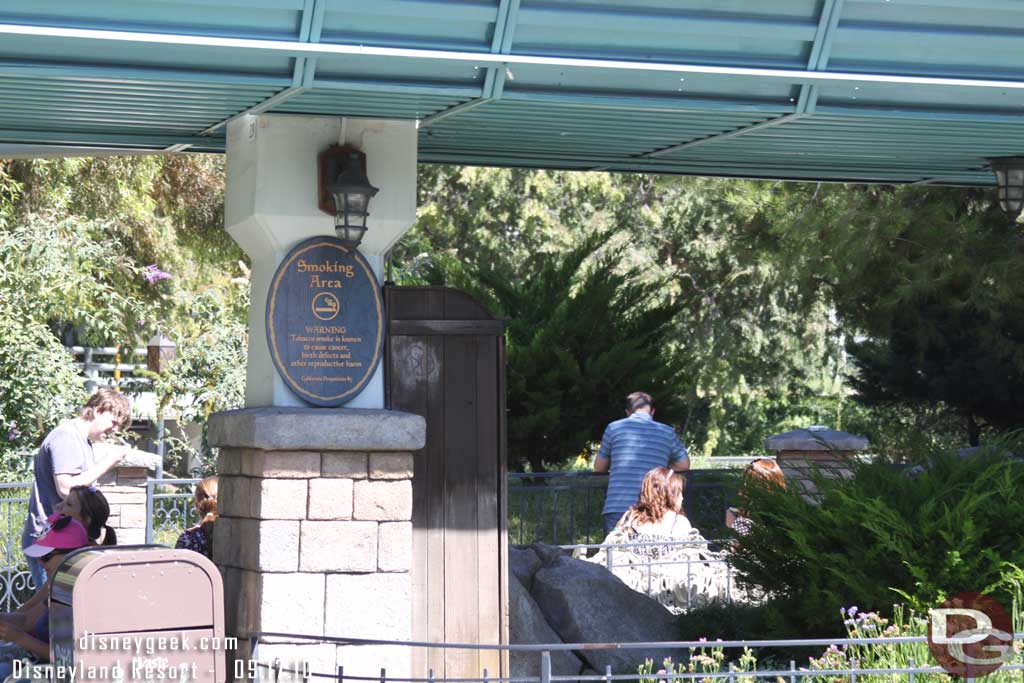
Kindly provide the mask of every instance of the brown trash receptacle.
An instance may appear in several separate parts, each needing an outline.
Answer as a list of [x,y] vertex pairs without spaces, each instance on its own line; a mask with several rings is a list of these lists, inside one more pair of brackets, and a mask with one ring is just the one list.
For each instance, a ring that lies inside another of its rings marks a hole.
[[205,557],[190,550],[174,550],[158,546],[88,548],[70,555],[55,574],[50,596],[50,648],[53,679],[58,683],[87,680],[108,681],[199,681],[206,683],[224,683],[226,676],[222,579],[215,565]]

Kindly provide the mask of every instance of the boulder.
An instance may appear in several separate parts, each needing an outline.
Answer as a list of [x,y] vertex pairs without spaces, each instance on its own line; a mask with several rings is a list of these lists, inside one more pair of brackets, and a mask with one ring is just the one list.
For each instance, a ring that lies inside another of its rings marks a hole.
[[537,556],[540,560],[542,565],[547,565],[556,559],[562,557],[566,557],[570,556],[570,551],[555,546],[538,543],[535,543],[528,546]]
[[517,578],[528,591],[532,587],[533,577],[535,573],[542,565],[542,561],[531,546],[518,546],[514,545],[509,547],[509,567],[511,576]]
[[[670,641],[679,639],[674,616],[656,601],[631,589],[604,567],[568,557],[556,557],[535,573],[532,595],[548,623],[565,643],[610,643]],[[648,649],[589,649],[576,652],[584,664],[602,673],[609,664],[615,674],[636,673],[638,667],[647,657],[659,663],[668,656],[680,662],[686,652],[652,648]]]
[[[554,644],[562,642],[547,623],[542,612],[521,582],[514,575],[509,577],[509,610],[510,644]],[[540,654],[536,652],[513,651],[509,654],[510,672],[512,677],[534,677],[540,675]],[[571,675],[578,674],[582,667],[581,661],[571,651],[553,651],[551,658],[553,675]]]

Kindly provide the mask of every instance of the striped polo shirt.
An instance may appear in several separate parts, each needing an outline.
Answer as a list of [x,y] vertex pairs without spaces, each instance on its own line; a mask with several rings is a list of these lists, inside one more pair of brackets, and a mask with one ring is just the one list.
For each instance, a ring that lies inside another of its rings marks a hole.
[[654,421],[652,415],[639,410],[628,417],[611,423],[607,426],[602,438],[598,456],[610,460],[610,474],[607,494],[603,514],[621,514],[637,502],[644,477],[652,468],[668,466],[688,458],[686,450],[673,429],[667,425]]

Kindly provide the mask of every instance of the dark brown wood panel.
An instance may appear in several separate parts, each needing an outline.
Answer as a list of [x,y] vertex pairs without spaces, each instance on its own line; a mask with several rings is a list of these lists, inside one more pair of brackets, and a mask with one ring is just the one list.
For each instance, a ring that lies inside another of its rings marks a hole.
[[[507,643],[507,571],[505,513],[504,327],[466,293],[440,288],[388,288],[389,333],[386,392],[389,408],[422,414],[427,420],[426,448],[415,454],[414,504],[413,615],[414,639],[439,642]],[[424,675],[432,668],[436,677],[478,677],[486,667],[490,675],[507,675],[507,659],[494,652],[435,650],[414,655],[414,675]]]

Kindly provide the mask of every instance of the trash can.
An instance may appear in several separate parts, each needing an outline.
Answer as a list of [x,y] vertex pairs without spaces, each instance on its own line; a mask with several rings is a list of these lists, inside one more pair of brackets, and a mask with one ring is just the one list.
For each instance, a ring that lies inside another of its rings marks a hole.
[[223,587],[217,567],[203,555],[187,550],[174,550],[156,546],[86,548],[69,555],[55,574],[50,596],[50,651],[54,682],[91,681],[201,681],[205,683],[224,683],[226,671],[224,628]]

